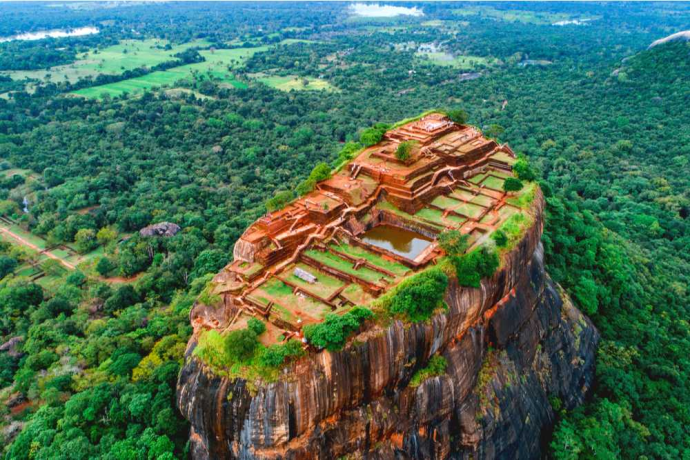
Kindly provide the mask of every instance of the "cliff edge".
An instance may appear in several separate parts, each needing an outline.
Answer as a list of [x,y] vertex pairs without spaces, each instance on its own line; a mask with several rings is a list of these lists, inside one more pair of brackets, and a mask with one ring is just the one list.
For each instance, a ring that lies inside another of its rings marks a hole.
[[457,123],[444,113],[430,113],[394,126],[372,128],[365,137],[373,140],[333,173],[318,167],[300,188],[302,197],[292,203],[277,196],[268,207],[270,212],[250,226],[234,246],[234,260],[212,279],[189,314],[194,330],[178,382],[177,405],[191,424],[191,453],[196,459],[439,458],[538,458],[554,420],[554,406],[570,408],[582,402],[593,378],[598,332],[545,273],[541,241],[545,202],[526,161],[471,126]]
[[[598,337],[597,330],[545,273],[541,240],[543,202],[540,196],[535,202],[535,223],[505,259],[502,268],[477,289],[461,287],[452,279],[445,298],[450,310],[433,317],[431,321],[406,326],[398,320],[386,329],[366,330],[343,351],[316,353],[286,369],[280,380],[250,392],[246,380],[217,377],[191,355],[196,343],[191,340],[178,387],[178,406],[191,425],[191,450],[194,458],[336,458],[348,455],[377,458],[538,458],[542,450],[542,437],[555,420],[551,402],[557,397],[567,409],[582,402],[594,376],[594,358]],[[412,377],[437,351],[449,362],[445,374],[427,379],[414,389],[409,384]]]

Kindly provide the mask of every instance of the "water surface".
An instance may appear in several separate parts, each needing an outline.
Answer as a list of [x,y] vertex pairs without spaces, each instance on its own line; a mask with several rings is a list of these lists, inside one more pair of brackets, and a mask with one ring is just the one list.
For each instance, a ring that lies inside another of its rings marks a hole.
[[379,225],[364,233],[361,238],[364,242],[387,250],[409,259],[414,259],[425,249],[431,244],[431,240],[425,236],[418,233],[395,226],[385,225]]

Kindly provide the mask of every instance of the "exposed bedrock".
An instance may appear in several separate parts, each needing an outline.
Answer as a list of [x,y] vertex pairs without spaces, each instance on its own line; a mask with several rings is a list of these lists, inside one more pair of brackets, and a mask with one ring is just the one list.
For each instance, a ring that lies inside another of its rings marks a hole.
[[[541,199],[537,203],[535,224],[505,260],[501,269],[479,289],[461,288],[452,279],[445,298],[450,310],[427,322],[406,326],[399,321],[386,328],[367,329],[342,352],[312,354],[287,370],[280,381],[251,390],[245,381],[216,376],[191,354],[196,342],[192,339],[178,385],[178,406],[191,425],[191,453],[196,459],[269,458],[299,459],[352,457],[383,458],[537,458],[541,455],[544,434],[551,428],[555,416],[549,398],[558,398],[567,409],[581,403],[592,382],[598,333],[589,320],[577,310],[544,271],[541,237]],[[428,379],[415,388],[409,386],[410,379],[438,351],[449,362],[445,375]]]

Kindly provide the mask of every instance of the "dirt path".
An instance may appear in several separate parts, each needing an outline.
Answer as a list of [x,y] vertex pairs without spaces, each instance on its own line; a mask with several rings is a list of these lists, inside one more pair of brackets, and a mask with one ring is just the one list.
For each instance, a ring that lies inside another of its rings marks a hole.
[[99,280],[108,283],[112,284],[127,283],[135,281],[141,277],[144,273],[142,272],[130,277],[123,277],[119,276],[115,277],[98,277]]
[[71,270],[73,270],[77,267],[71,263],[56,255],[49,251],[39,249],[39,247],[20,236],[16,234],[10,230],[0,226],[0,231],[8,235],[17,241],[22,245],[26,246],[40,253],[45,255],[49,258],[59,261],[62,265]]

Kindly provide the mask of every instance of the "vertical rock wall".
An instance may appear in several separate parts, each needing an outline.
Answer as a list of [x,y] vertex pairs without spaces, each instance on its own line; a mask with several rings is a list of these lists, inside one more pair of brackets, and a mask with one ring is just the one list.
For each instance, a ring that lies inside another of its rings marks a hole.
[[[535,204],[535,223],[518,245],[507,256],[501,269],[478,290],[461,287],[452,279],[445,295],[449,310],[425,323],[406,326],[398,320],[386,329],[374,328],[363,332],[352,345],[340,352],[320,352],[298,362],[278,381],[250,392],[245,381],[215,376],[191,355],[196,342],[192,339],[178,385],[178,407],[191,423],[192,456],[197,459],[266,458],[337,458],[346,455],[373,458],[535,458],[541,455],[543,436],[555,420],[550,398],[559,398],[566,408],[581,403],[591,383],[598,332],[549,278],[544,269],[541,242],[543,203],[540,196]],[[438,351],[449,362],[445,375],[428,379],[415,388],[409,386],[410,379]]]

